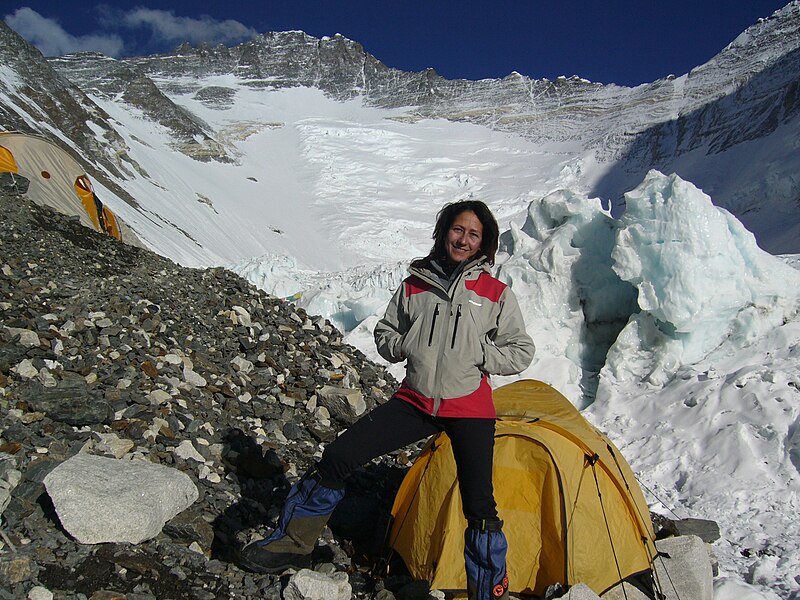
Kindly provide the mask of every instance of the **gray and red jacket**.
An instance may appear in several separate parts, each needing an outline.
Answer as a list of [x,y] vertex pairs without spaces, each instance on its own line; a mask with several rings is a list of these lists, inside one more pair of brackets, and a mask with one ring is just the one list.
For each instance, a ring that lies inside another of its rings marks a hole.
[[378,351],[389,362],[407,361],[405,379],[395,395],[434,416],[492,418],[496,416],[487,374],[509,375],[519,373],[531,363],[535,348],[532,339],[526,332],[517,300],[508,286],[490,275],[485,256],[469,262],[446,290],[439,278],[426,268],[409,267],[410,276],[405,279],[392,298],[383,317],[376,325],[374,335]]

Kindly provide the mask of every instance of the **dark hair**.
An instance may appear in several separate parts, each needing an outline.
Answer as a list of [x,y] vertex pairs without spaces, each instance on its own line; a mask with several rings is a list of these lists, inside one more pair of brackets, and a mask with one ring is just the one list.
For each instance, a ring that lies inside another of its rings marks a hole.
[[487,257],[489,265],[494,265],[495,255],[498,249],[499,229],[497,222],[489,208],[484,202],[476,200],[465,200],[447,204],[438,212],[433,234],[434,245],[426,259],[443,259],[447,258],[446,241],[448,233],[457,216],[466,211],[474,212],[483,227],[480,253]]

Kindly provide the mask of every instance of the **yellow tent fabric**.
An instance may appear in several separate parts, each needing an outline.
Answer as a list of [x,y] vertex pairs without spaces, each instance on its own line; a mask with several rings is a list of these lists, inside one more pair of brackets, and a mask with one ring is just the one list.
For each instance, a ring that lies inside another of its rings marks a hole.
[[[557,583],[569,586],[584,582],[599,595],[627,577],[650,570],[656,553],[648,506],[630,468],[611,441],[592,426],[564,396],[546,384],[532,379],[506,385],[493,392],[498,418],[496,429],[493,479],[498,510],[509,545],[507,561],[511,593],[542,595],[549,585]],[[429,442],[403,480],[393,506],[389,545],[401,555],[413,577],[429,581],[435,590],[464,590],[466,586],[463,555],[465,522],[462,513],[453,455],[448,437],[442,433]]]
[[0,145],[0,172],[9,172],[16,173],[18,172],[18,168],[15,161],[13,156],[10,151]]
[[51,207],[68,216],[77,216],[83,225],[111,235],[115,238],[140,245],[135,235],[113,212],[101,203],[93,191],[91,183],[83,168],[65,151],[43,137],[15,132],[0,132],[0,172],[16,173],[29,180],[28,197],[38,204]]

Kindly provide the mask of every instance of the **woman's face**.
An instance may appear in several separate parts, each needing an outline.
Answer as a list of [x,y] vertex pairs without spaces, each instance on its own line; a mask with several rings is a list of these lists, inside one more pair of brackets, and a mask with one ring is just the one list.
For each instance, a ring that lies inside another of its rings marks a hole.
[[470,210],[465,210],[456,216],[448,231],[445,247],[449,261],[457,263],[472,258],[480,251],[483,232],[482,224],[474,212]]

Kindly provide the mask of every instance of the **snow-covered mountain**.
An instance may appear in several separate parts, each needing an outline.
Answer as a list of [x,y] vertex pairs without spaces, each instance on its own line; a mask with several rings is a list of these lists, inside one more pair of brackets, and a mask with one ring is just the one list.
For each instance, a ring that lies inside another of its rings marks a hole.
[[[589,82],[581,79],[533,80],[514,72],[502,80],[449,81],[431,71],[408,73],[386,67],[356,43],[340,36],[317,39],[300,32],[269,33],[233,48],[183,45],[171,54],[119,60],[83,53],[46,61],[4,24],[0,27],[2,66],[0,114],[4,128],[39,131],[59,136],[95,167],[95,174],[121,200],[136,206],[130,192],[137,187],[159,198],[158,188],[191,210],[195,202],[221,204],[213,184],[206,185],[204,174],[217,179],[220,166],[231,166],[225,176],[241,180],[250,159],[254,171],[275,160],[267,154],[259,161],[255,140],[296,134],[301,147],[292,170],[306,169],[304,180],[325,178],[327,169],[340,168],[318,151],[321,132],[313,118],[334,118],[337,136],[350,145],[361,144],[360,133],[370,138],[376,148],[392,148],[392,138],[409,138],[409,154],[396,157],[404,169],[414,158],[414,133],[434,121],[481,125],[487,141],[511,136],[526,149],[525,171],[532,172],[526,189],[538,196],[564,184],[610,203],[615,213],[621,211],[620,199],[653,168],[691,180],[737,216],[769,252],[780,253],[800,252],[800,196],[798,136],[800,105],[800,8],[796,1],[749,28],[711,60],[686,74],[631,88]],[[197,165],[191,190],[172,185],[157,169],[144,167],[160,145],[214,165]],[[307,203],[344,190],[356,190],[364,200],[386,188],[359,185],[370,173],[336,173],[337,186],[325,182],[285,192]],[[180,228],[199,244],[197,260],[250,258],[258,252],[220,250],[185,223]],[[138,206],[140,215],[129,215],[133,225],[154,218],[161,227],[175,227],[170,215]],[[455,185],[455,192],[481,194],[485,188],[474,180]],[[233,188],[239,196],[267,195],[259,186],[241,189]],[[135,139],[125,132],[132,117],[142,122]],[[295,97],[300,89],[317,91],[315,101]],[[425,191],[406,184],[409,199],[417,200]],[[246,230],[247,216],[229,217]],[[466,164],[489,167],[483,157]],[[481,178],[487,182],[503,176],[484,173]],[[262,184],[269,185],[258,173],[248,173]],[[342,119],[361,130],[342,128]],[[418,139],[419,145],[428,147],[429,139]],[[422,155],[420,162],[437,158]]]
[[0,21],[0,129],[38,132],[58,142],[85,165],[101,197],[154,250],[187,266],[227,265],[277,296],[289,297],[348,331],[348,340],[375,359],[370,331],[411,258],[427,253],[435,213],[445,202],[471,196],[488,202],[504,230],[498,274],[515,288],[538,349],[534,364],[523,374],[553,383],[614,438],[643,481],[667,506],[651,498],[655,509],[718,520],[724,538],[713,547],[720,561],[717,598],[796,597],[800,590],[800,534],[796,520],[800,491],[800,278],[795,257],[774,258],[755,245],[776,254],[800,254],[800,0],[747,29],[713,59],[686,74],[631,88],[593,83],[581,79],[533,80],[515,73],[501,80],[449,81],[430,71],[409,74],[388,67],[342,36],[317,39],[300,32],[269,33],[234,48],[182,46],[170,54],[117,60],[93,53],[46,59]]

